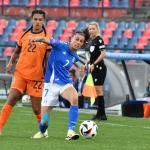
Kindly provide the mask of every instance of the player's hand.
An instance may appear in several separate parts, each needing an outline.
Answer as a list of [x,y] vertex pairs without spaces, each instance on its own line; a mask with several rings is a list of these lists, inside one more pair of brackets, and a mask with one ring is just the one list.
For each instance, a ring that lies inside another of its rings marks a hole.
[[85,71],[86,69],[87,71],[87,63],[83,66]]
[[11,74],[12,72],[12,68],[13,64],[10,62],[9,62],[6,67],[6,70],[8,74]]
[[84,69],[87,70],[89,66],[89,62],[86,62],[84,66]]
[[91,64],[90,67],[90,71],[93,72],[94,68],[94,64]]
[[32,37],[29,39],[30,43],[35,42],[43,42],[44,38],[45,37],[39,36],[35,37]]

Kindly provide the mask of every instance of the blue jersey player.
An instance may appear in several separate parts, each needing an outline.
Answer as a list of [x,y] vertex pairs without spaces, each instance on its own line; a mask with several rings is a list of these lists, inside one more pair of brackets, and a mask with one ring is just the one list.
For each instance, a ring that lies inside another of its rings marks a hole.
[[72,80],[69,75],[69,71],[72,65],[77,61],[78,61],[78,56],[76,52],[77,50],[83,46],[85,41],[85,37],[84,33],[80,32],[75,32],[72,36],[69,44],[62,41],[51,38],[50,39],[43,37],[36,37],[31,39],[30,41],[33,42],[41,42],[49,44],[52,46],[51,53],[48,60],[45,76],[44,86],[42,98],[42,107],[41,105],[42,118],[39,126],[40,130],[40,132],[39,132],[32,137],[36,139],[45,137],[44,133],[48,127],[49,122],[51,114],[53,108],[58,102],[58,96],[60,95],[64,98],[70,102],[71,106],[70,105],[69,116],[68,131],[67,135],[66,140],[75,140],[79,138],[78,134],[74,132],[74,129],[77,122],[78,116],[78,94],[74,87],[73,88]]

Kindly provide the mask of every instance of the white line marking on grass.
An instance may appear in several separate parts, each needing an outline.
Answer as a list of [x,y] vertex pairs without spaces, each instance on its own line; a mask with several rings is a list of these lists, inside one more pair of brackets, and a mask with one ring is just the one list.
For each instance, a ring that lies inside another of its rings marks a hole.
[[19,112],[24,113],[32,114],[33,112],[29,110],[30,111],[26,110],[22,110]]
[[[101,122],[97,122],[97,124],[102,124],[111,126],[122,127],[135,128],[139,128],[146,129],[150,130],[150,126],[143,126],[145,127],[137,126],[128,125],[122,124],[120,124],[108,122],[99,121]],[[90,114],[94,114],[95,112],[95,110],[88,110],[90,109],[85,110],[87,109],[83,110],[85,109],[81,109],[80,108],[79,113]],[[28,115],[33,114],[32,110],[21,110],[22,113],[24,113],[24,115]],[[62,111],[66,112],[70,110],[67,108],[54,108],[55,111]],[[84,120],[77,120],[81,122],[86,121]]]
[[100,123],[112,126],[118,126],[123,127],[136,128],[149,129],[150,129],[150,126],[143,126],[145,127],[139,126],[134,126],[130,125],[118,124],[107,122],[102,122]]

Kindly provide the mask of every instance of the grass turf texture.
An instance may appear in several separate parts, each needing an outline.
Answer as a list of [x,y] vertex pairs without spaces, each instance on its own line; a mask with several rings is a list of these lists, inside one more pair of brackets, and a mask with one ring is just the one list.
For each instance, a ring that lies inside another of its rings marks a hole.
[[[150,119],[132,118],[113,116],[108,116],[108,121],[104,121],[102,122],[98,121],[96,122],[99,128],[98,134],[95,138],[91,139],[85,139],[82,137],[76,141],[66,141],[65,138],[67,131],[67,123],[68,125],[67,116],[68,116],[67,112],[58,111],[54,111],[50,121],[49,132],[49,138],[45,139],[30,139],[31,135],[32,135],[38,131],[38,126],[30,107],[15,107],[7,123],[4,128],[3,134],[0,137],[0,150],[49,150],[47,149],[56,150],[148,150],[150,147]],[[90,119],[92,115],[88,114],[80,113],[79,116],[79,120],[76,129],[78,132],[79,125],[82,121]],[[3,106],[0,106],[0,110],[1,108]]]

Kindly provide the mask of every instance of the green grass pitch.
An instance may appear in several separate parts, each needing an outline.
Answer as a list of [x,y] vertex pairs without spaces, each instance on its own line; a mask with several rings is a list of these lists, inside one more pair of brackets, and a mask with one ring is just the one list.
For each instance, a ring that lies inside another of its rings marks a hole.
[[[38,126],[30,107],[15,107],[7,123],[4,128],[3,134],[0,137],[0,150],[146,150],[150,149],[150,119],[132,118],[113,116],[108,116],[108,121],[98,121],[96,122],[99,128],[98,134],[95,138],[91,139],[85,139],[81,136],[79,140],[73,141],[66,141],[65,138],[67,130],[67,112],[59,111],[56,110],[54,111],[50,121],[50,125],[48,130],[49,132],[49,138],[43,139],[34,140],[29,137],[38,131]],[[90,119],[92,115],[90,114],[79,113],[79,120],[76,129],[78,131],[80,123],[84,120]],[[3,106],[0,106],[0,110],[1,108]]]

